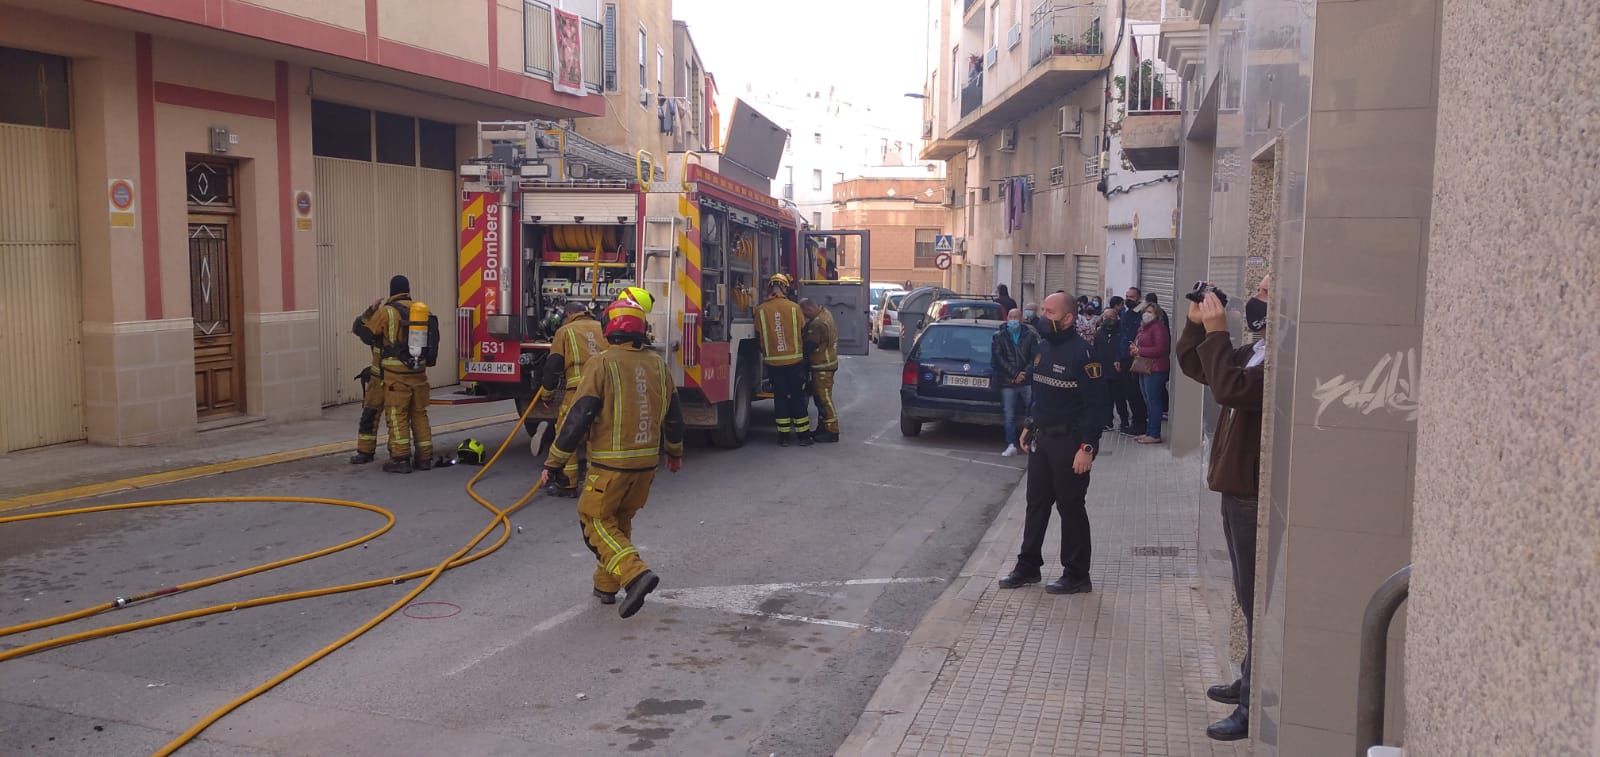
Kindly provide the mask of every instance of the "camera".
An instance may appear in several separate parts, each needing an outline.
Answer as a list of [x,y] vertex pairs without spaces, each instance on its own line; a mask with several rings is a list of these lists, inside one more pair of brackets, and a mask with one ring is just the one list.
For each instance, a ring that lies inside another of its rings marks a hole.
[[1196,303],[1203,302],[1206,294],[1209,293],[1215,294],[1221,304],[1226,306],[1228,302],[1228,297],[1223,291],[1208,282],[1200,281],[1195,284],[1191,291],[1185,294],[1184,297],[1189,300]]

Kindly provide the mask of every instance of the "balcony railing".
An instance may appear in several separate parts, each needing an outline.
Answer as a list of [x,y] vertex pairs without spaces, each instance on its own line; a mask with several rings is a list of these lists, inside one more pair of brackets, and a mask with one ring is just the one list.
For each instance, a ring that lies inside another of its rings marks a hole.
[[1127,69],[1114,78],[1114,82],[1123,100],[1127,114],[1166,113],[1179,111],[1182,82],[1177,72],[1169,69],[1164,62],[1155,56],[1159,42],[1159,34],[1133,35]]
[[1186,9],[1182,7],[1177,0],[1162,0],[1161,5],[1161,13],[1160,20],[1163,22],[1168,22],[1193,21],[1192,14]]
[[1104,33],[1097,7],[1055,7],[1050,0],[1044,0],[1032,14],[1030,36],[1030,65],[1036,65],[1055,56],[1098,56],[1104,53]]
[[981,74],[970,79],[967,85],[961,89],[960,115],[964,117],[976,110],[983,104],[983,78]]

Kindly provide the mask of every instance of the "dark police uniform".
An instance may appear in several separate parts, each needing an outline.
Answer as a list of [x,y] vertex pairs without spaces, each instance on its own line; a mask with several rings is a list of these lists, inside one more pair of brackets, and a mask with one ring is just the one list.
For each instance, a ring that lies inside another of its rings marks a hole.
[[1088,580],[1091,554],[1090,526],[1084,503],[1091,476],[1072,471],[1073,457],[1086,444],[1092,453],[1097,454],[1106,403],[1105,368],[1095,349],[1070,327],[1044,334],[1031,374],[1032,404],[1028,421],[1033,449],[1028,463],[1024,538],[1014,573],[1038,578],[1043,564],[1042,547],[1053,503],[1062,518],[1060,555],[1064,569],[1063,583],[1070,586]]

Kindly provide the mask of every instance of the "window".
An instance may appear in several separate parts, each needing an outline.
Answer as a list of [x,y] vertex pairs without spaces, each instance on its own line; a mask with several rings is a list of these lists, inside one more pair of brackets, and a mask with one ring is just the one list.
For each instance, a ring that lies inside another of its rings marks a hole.
[[959,46],[952,47],[950,59],[950,70],[952,73],[950,79],[952,86],[952,101],[958,100],[960,93],[960,84],[961,78],[959,75],[958,60],[959,56]]
[[656,94],[659,96],[667,94],[663,84],[664,78],[664,51],[658,46],[656,52]]
[[821,229],[823,226],[822,214],[818,211],[812,213],[812,226],[817,229]]
[[914,266],[920,268],[933,267],[936,255],[934,248],[939,229],[915,229]]
[[370,110],[320,101],[312,101],[313,154],[317,156],[367,161],[372,161],[372,118]]
[[376,158],[377,162],[397,165],[416,166],[416,124],[414,118],[381,112],[375,112]]
[[618,87],[618,31],[617,27],[618,8],[616,3],[606,3],[605,8],[605,18],[602,30],[603,87],[605,91],[616,91]]
[[419,126],[420,165],[425,168],[456,171],[457,166],[455,155],[456,125],[420,119]]
[[0,91],[6,95],[0,98],[0,123],[5,123],[63,129],[70,128],[70,102],[68,86],[68,62],[65,58],[22,50],[0,47]]
[[814,144],[822,145],[822,133],[818,132],[813,133],[813,138]]
[[835,172],[835,183],[841,183],[845,181],[845,177],[843,172]]
[[812,172],[812,184],[814,190],[821,190],[823,187],[823,175],[821,169],[814,169]]
[[647,106],[648,102],[643,94],[647,89],[648,83],[646,66],[648,43],[646,30],[641,26],[638,37],[638,83],[641,94],[641,105]]

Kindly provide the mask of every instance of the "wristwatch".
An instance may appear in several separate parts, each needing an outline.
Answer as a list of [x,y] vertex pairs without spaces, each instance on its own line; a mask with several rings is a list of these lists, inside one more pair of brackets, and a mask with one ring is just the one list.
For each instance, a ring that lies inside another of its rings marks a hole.
[[1080,451],[1088,452],[1093,456],[1096,452],[1096,448],[1092,445],[1085,443],[1080,444]]

